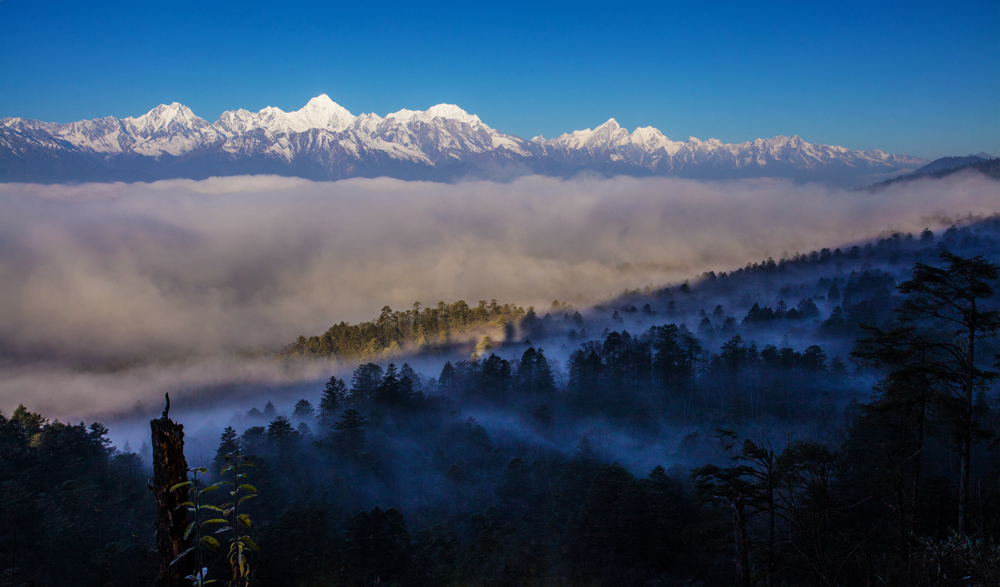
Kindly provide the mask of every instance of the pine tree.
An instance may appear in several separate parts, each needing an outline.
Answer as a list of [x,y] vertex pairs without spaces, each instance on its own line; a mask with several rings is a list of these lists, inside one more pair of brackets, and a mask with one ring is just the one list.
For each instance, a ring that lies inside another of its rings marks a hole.
[[364,449],[364,440],[366,419],[359,411],[352,409],[348,409],[340,415],[339,421],[335,423],[333,427],[335,432],[332,435],[332,444],[343,453],[349,455],[355,455]]
[[983,310],[979,301],[991,299],[995,293],[991,284],[997,280],[1000,267],[981,256],[966,259],[942,250],[939,257],[947,266],[942,268],[916,263],[911,279],[900,284],[897,289],[907,297],[897,312],[904,323],[922,325],[930,334],[941,353],[939,358],[933,359],[946,373],[944,380],[949,390],[944,406],[951,414],[951,428],[959,439],[960,460],[958,532],[966,533],[970,485],[971,451],[977,427],[974,417],[974,395],[997,378],[998,373],[980,368],[976,352],[983,339],[996,337],[1000,324],[1000,310]]
[[272,446],[276,446],[281,450],[287,450],[293,446],[298,439],[298,434],[287,417],[282,416],[278,416],[270,422],[267,428],[266,435],[267,440]]
[[236,449],[240,447],[240,441],[236,430],[231,426],[227,426],[222,433],[220,437],[220,443],[213,461],[213,473],[217,475],[226,465],[226,455],[233,453]]
[[653,347],[654,352],[652,365],[655,378],[664,388],[674,390],[686,387],[693,382],[695,371],[695,362],[702,349],[697,340],[692,336],[681,331],[675,323],[661,327],[655,328]]
[[293,413],[293,418],[300,421],[311,419],[315,414],[315,410],[307,399],[300,399],[295,405]]
[[551,368],[542,349],[535,350],[534,347],[530,347],[522,354],[515,379],[515,384],[519,393],[528,394],[547,394],[553,392],[555,388],[555,383]]
[[336,419],[338,411],[342,408],[346,400],[348,394],[348,390],[344,381],[332,375],[323,391],[319,407],[320,407],[319,416],[321,429],[325,429],[331,427]]
[[422,390],[422,382],[420,376],[408,363],[404,363],[400,369],[399,376],[401,381],[405,378],[409,377],[414,392]]
[[512,381],[510,362],[492,353],[483,363],[480,372],[480,392],[487,398],[492,401],[502,402],[506,400],[508,391]]
[[244,431],[240,438],[239,444],[244,454],[251,455],[255,455],[260,454],[266,434],[266,428],[263,426],[252,426]]
[[400,392],[399,380],[396,368],[394,364],[390,363],[387,367],[380,384],[375,393],[375,400],[380,403],[390,406],[399,406],[402,402],[402,398]]
[[11,416],[10,421],[17,423],[23,428],[28,437],[40,431],[46,420],[41,414],[30,412],[23,404],[19,404]]
[[455,367],[448,360],[442,368],[438,381],[439,393],[446,397],[450,397],[457,386]]
[[373,400],[382,382],[383,370],[379,365],[372,363],[360,364],[352,374],[351,393],[351,403],[358,404]]

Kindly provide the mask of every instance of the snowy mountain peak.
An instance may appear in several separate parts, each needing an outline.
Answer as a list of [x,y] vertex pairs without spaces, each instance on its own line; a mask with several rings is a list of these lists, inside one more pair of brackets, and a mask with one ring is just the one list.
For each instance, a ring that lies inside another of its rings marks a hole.
[[326,94],[322,94],[309,100],[305,106],[297,112],[292,113],[288,116],[295,116],[310,128],[326,128],[331,130],[340,131],[348,127],[357,118],[345,108],[336,103]]
[[651,126],[639,127],[634,130],[631,135],[634,142],[646,142],[657,139],[664,139],[669,140],[661,131]]
[[349,127],[352,130],[368,135],[373,135],[377,132],[379,124],[383,122],[384,119],[376,114],[372,113],[364,113],[359,115]]
[[790,136],[778,135],[770,139],[765,139],[763,143],[778,147],[784,147],[788,146],[795,147],[800,147],[808,144],[797,135]]
[[311,98],[301,110],[306,110],[308,109],[313,110],[336,109],[343,108],[335,102],[326,94],[323,93],[315,97]]
[[197,130],[209,126],[206,121],[198,117],[187,107],[177,102],[168,105],[162,104],[154,108],[145,114],[137,117],[128,117],[121,121],[138,135],[147,137],[157,134],[172,133]]
[[639,127],[634,130],[630,137],[631,143],[644,149],[650,152],[654,152],[660,149],[665,149],[671,155],[677,152],[684,143],[672,141],[656,128],[652,127]]
[[436,118],[441,118],[471,124],[483,124],[478,116],[470,114],[456,105],[442,103],[431,107],[424,111],[416,111],[405,109],[386,115],[386,120],[392,119],[401,122],[419,121],[422,122],[430,122]]
[[160,122],[200,120],[189,108],[177,102],[173,102],[169,104],[160,104],[146,113],[137,117],[129,117],[123,120],[138,121],[153,123]]
[[[0,119],[0,181],[41,179],[47,181],[56,176],[72,180],[96,177],[185,177],[203,174],[207,168],[220,175],[268,172],[324,179],[388,175],[392,177],[451,180],[458,174],[492,174],[498,169],[565,176],[587,168],[615,173],[695,177],[783,177],[848,185],[919,168],[926,159],[810,143],[797,136],[781,136],[728,145],[717,139],[673,141],[653,127],[637,128],[630,133],[612,117],[594,129],[579,130],[548,140],[538,136],[529,141],[491,129],[476,116],[453,104],[437,104],[424,111],[400,110],[382,118],[372,113],[355,116],[323,93],[291,113],[270,105],[256,112],[241,109],[223,112],[214,124],[209,124],[180,103],[163,104],[138,117],[121,119],[111,117],[60,124],[17,118]],[[84,171],[59,172],[49,161],[78,160]]]
[[542,136],[536,137],[538,144],[545,144],[562,147],[568,149],[579,149],[583,147],[593,135],[595,131],[589,128],[586,129],[573,131],[569,133],[565,133],[551,140],[545,140]]
[[255,113],[242,109],[224,112],[214,125],[219,131],[228,136],[245,134],[260,129],[272,134],[300,133],[313,129],[323,129],[339,132],[350,126],[357,119],[349,111],[333,101],[325,93],[306,102],[308,103],[298,111],[286,112],[276,107],[268,106]]
[[432,118],[446,118],[468,123],[480,123],[481,121],[478,116],[470,114],[456,105],[442,103],[431,107],[425,113]]

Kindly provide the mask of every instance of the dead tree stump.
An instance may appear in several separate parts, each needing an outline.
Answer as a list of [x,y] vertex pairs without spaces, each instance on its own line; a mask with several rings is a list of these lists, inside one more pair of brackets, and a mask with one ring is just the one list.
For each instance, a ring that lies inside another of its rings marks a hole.
[[193,557],[189,555],[172,565],[176,557],[190,547],[190,540],[183,539],[188,523],[187,507],[177,507],[190,499],[187,486],[171,492],[170,487],[187,481],[187,465],[183,450],[183,427],[168,418],[169,402],[167,397],[167,407],[162,417],[151,421],[153,471],[154,475],[152,489],[155,499],[157,515],[156,537],[159,560],[158,572],[154,587],[180,587],[185,584],[184,578],[193,573]]

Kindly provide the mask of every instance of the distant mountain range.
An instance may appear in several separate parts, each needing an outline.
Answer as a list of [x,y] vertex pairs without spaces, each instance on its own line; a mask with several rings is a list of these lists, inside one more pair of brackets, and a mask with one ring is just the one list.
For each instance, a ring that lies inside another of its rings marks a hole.
[[843,186],[862,185],[915,170],[929,162],[923,158],[808,143],[797,136],[782,136],[729,145],[715,139],[673,141],[651,126],[629,132],[612,119],[594,129],[579,130],[550,140],[539,136],[529,140],[499,132],[455,105],[440,104],[425,111],[402,110],[383,117],[373,114],[355,116],[323,94],[309,101],[302,109],[291,113],[270,107],[255,113],[240,109],[223,113],[214,124],[206,121],[181,104],[160,105],[142,116],[120,119],[111,117],[61,124],[18,118],[0,118],[0,182],[140,181],[252,174],[273,174],[321,180],[386,176],[409,180],[451,181],[467,178],[503,180],[527,174],[569,177],[584,171],[605,175],[672,176],[706,179],[778,177]]

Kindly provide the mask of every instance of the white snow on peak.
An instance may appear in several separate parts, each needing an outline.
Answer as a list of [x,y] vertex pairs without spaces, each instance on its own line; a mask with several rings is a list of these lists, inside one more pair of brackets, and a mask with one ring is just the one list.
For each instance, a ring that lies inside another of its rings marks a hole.
[[763,168],[777,161],[808,169],[840,161],[852,167],[922,164],[927,161],[870,150],[865,152],[807,142],[797,136],[778,136],[735,144],[724,144],[719,139],[674,141],[652,126],[637,128],[631,133],[612,118],[593,129],[577,130],[547,141],[541,135],[528,141],[498,132],[456,105],[439,104],[422,111],[401,109],[382,118],[375,114],[355,116],[322,93],[296,111],[288,112],[270,106],[255,112],[241,109],[224,112],[214,124],[209,124],[180,103],[163,104],[140,116],[120,119],[110,117],[60,124],[14,118],[0,119],[0,128],[8,127],[32,137],[52,137],[88,153],[106,158],[131,153],[157,158],[216,150],[242,157],[276,157],[289,161],[305,155],[333,168],[346,160],[352,166],[366,158],[406,160],[431,166],[492,152],[501,160],[544,156],[581,165],[608,161],[670,173],[692,164],[734,169],[750,166]]
[[145,114],[137,117],[128,117],[122,120],[123,124],[131,130],[135,130],[139,135],[148,136],[159,133],[170,132],[177,132],[183,130],[191,131],[208,126],[207,122],[196,116],[187,106],[174,102],[168,105],[162,104],[154,108]]
[[608,119],[608,121],[594,129],[593,134],[586,144],[587,147],[600,150],[622,147],[630,143],[630,136],[628,130],[620,126],[614,118]]
[[594,134],[594,130],[588,128],[586,129],[573,131],[570,133],[566,133],[548,141],[547,143],[570,149],[579,149],[583,147]]
[[[214,128],[183,105],[175,102],[168,105],[161,104],[143,115],[136,117],[129,117],[121,120],[121,128],[124,132],[124,136],[115,128],[100,124],[98,120],[90,121],[90,129],[79,128],[74,134],[82,146],[96,152],[112,153],[117,151],[128,150],[144,155],[155,157],[165,154],[178,156],[191,151],[216,135]],[[66,125],[67,130],[71,130],[74,124]]]
[[349,111],[333,101],[325,93],[310,100],[302,109],[291,112],[285,112],[279,108],[268,106],[255,113],[242,109],[224,112],[214,125],[221,131],[230,136],[242,134],[261,129],[273,134],[284,133],[299,133],[314,129],[322,129],[338,132],[343,131],[357,119]]
[[610,118],[609,120],[593,129],[589,128],[566,133],[545,143],[569,150],[602,150],[622,146],[628,143],[630,139],[628,131],[620,126],[614,118]]
[[372,113],[366,113],[358,116],[352,124],[351,123],[350,129],[366,135],[374,135],[377,133],[379,125],[383,122],[384,119],[376,114]]
[[448,119],[470,124],[483,124],[477,115],[470,114],[456,105],[443,103],[431,107],[425,111],[416,111],[405,109],[389,114],[384,118],[387,120],[392,119],[402,122],[416,121],[425,122],[430,122],[436,118]]
[[672,141],[656,128],[648,126],[636,128],[632,133],[630,137],[631,143],[649,152],[654,152],[662,148],[670,155],[675,154],[685,143]]
[[[137,153],[155,157],[165,154],[178,156],[197,148],[204,138],[203,132],[213,130],[206,121],[198,117],[187,107],[175,102],[168,105],[161,105],[138,117],[129,117],[122,120],[121,125],[128,136],[120,137],[116,130],[109,134],[105,133],[104,140],[89,140],[91,150],[109,152],[109,139],[120,148],[128,148]],[[119,150],[112,146],[111,151]]]
[[665,139],[669,140],[662,132],[655,128],[650,126],[645,127],[639,127],[634,130],[631,135],[633,139],[633,142],[640,143],[644,143],[652,141],[657,141]]
[[333,101],[325,93],[311,99],[301,110],[288,114],[310,128],[324,128],[336,131],[345,130],[356,118],[349,111]]

